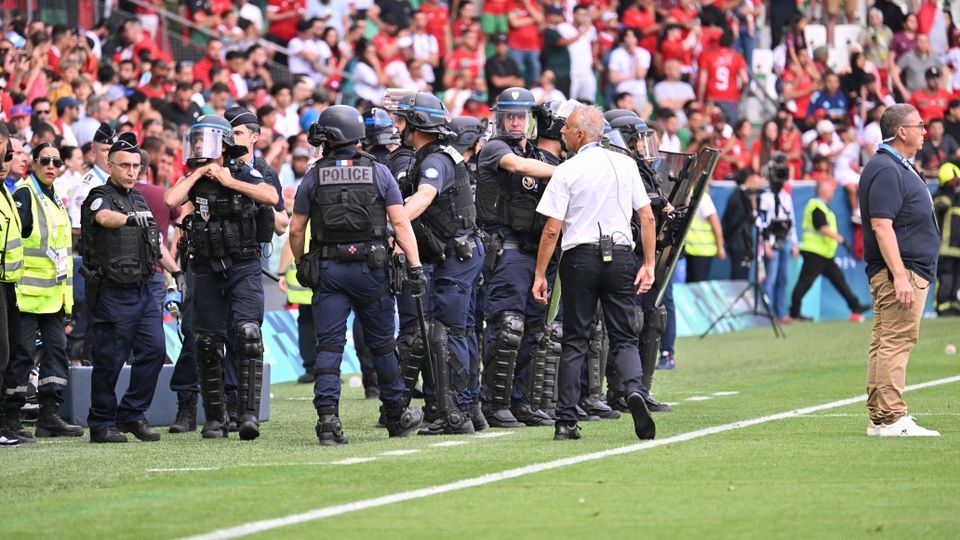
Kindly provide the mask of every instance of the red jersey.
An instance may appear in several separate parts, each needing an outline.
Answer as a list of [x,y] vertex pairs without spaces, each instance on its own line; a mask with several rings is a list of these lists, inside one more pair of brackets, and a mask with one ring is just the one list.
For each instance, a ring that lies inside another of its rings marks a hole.
[[225,67],[225,64],[221,61],[217,61],[215,64],[209,57],[205,56],[193,66],[193,74],[194,80],[202,81],[205,87],[209,87],[211,83],[210,80],[210,69],[216,65],[221,67]]
[[505,16],[509,9],[509,2],[506,0],[488,0],[484,2],[482,13],[490,15]]
[[[791,153],[801,150],[802,146],[801,135],[799,131],[795,129],[781,131],[779,138],[778,147],[781,152],[788,155]],[[790,179],[800,178],[803,166],[803,159],[801,153],[801,157],[788,161],[788,167],[790,171]]]
[[741,55],[728,48],[720,48],[713,51],[703,53],[698,60],[698,65],[701,70],[705,70],[707,77],[704,99],[719,101],[739,101],[741,92],[738,82],[739,74],[746,69],[746,63]]
[[[642,34],[655,24],[655,17],[653,13],[638,9],[635,7],[631,7],[623,12],[622,24],[626,27],[634,28]],[[638,45],[652,54],[657,51],[657,32],[652,32],[641,36]]]
[[464,70],[469,70],[475,78],[479,78],[482,62],[479,53],[466,50],[462,48],[458,48],[453,51],[445,64],[446,70],[454,72]]
[[424,3],[419,6],[419,11],[425,14],[427,21],[425,30],[436,38],[441,56],[445,55],[446,49],[446,38],[445,29],[450,23],[449,10],[444,6],[439,4],[433,5]]
[[682,40],[674,40],[666,39],[660,44],[660,49],[664,61],[671,59],[675,59],[679,61],[681,65],[688,68],[692,66],[693,58],[693,50],[684,50],[684,48]]
[[[671,9],[669,13],[669,17],[672,18],[675,23],[682,25],[694,21],[699,17],[699,13],[696,7],[690,6],[690,10],[685,10],[679,5]],[[683,36],[684,40],[689,34],[689,29],[683,28]]]
[[931,94],[925,87],[914,92],[910,99],[910,104],[914,106],[918,111],[922,120],[926,123],[935,118],[943,118],[944,113],[951,98],[951,94],[943,89],[938,89],[935,93]]
[[158,89],[155,89],[149,85],[145,85],[137,87],[137,89],[149,98],[154,98],[154,97],[163,99],[167,94],[173,90],[173,88],[171,85],[167,84]]
[[[508,31],[508,37],[507,42],[510,48],[525,51],[538,51],[540,48],[540,43],[541,37],[536,25],[533,21],[518,27],[511,26]],[[509,12],[524,16],[531,16],[524,3],[516,0],[510,3]]]
[[[399,49],[396,48],[397,37],[386,34],[381,31],[372,38],[371,42],[374,46],[384,67],[390,62],[397,59],[402,59]],[[391,50],[395,51],[392,57],[387,57],[386,54]]]
[[[299,16],[284,19],[269,24],[267,34],[275,37],[284,41],[291,41],[297,34],[296,25],[303,18]],[[305,0],[268,0],[266,10],[273,13],[285,13],[301,9],[305,9]]]
[[[812,87],[813,83],[809,74],[804,70],[799,76],[791,70],[787,70],[782,77],[783,82],[793,82],[796,90],[801,91],[805,91]],[[792,114],[795,119],[806,118],[810,102],[812,98],[812,93],[808,93],[803,97],[795,99],[796,111]]]
[[464,21],[457,20],[452,23],[451,31],[453,38],[458,39],[462,36],[469,30],[475,30],[480,35],[482,35],[481,28],[479,24],[473,21],[464,22]]

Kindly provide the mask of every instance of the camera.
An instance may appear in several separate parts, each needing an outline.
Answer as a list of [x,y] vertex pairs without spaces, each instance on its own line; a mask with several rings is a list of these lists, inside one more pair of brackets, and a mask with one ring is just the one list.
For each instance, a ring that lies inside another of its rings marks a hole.
[[787,164],[787,158],[785,154],[781,152],[774,152],[771,156],[769,161],[765,166],[763,170],[764,177],[768,182],[771,190],[774,194],[778,194],[789,179],[789,168]]

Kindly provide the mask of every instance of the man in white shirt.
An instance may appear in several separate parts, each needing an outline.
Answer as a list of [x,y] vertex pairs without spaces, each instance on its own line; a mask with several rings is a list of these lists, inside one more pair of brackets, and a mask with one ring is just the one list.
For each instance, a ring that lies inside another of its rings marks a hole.
[[584,4],[578,4],[573,11],[573,23],[563,22],[557,26],[557,30],[564,39],[575,39],[567,47],[570,58],[570,98],[589,103],[596,101],[597,85],[596,75],[594,71],[594,61],[597,56],[598,48],[598,38],[596,30],[591,22],[589,10]]
[[658,114],[658,118],[659,124],[662,130],[660,134],[660,143],[659,150],[664,151],[679,153],[683,152],[683,146],[677,134],[680,128],[678,115],[668,109],[662,109]]
[[621,46],[611,52],[608,65],[608,74],[609,82],[615,86],[616,93],[626,92],[634,96],[635,103],[635,109],[643,111],[648,101],[647,96],[646,75],[651,63],[651,54],[645,49],[637,45],[639,37],[635,29],[628,27],[621,31],[620,40]]
[[[547,217],[539,248],[533,288],[534,299],[545,304],[549,299],[546,272],[561,233],[563,254],[559,264],[564,316],[561,359],[557,383],[559,395],[554,439],[559,440],[580,439],[576,408],[581,396],[580,376],[588,349],[592,324],[599,300],[610,339],[609,358],[623,379],[637,438],[654,439],[655,425],[646,406],[637,336],[634,295],[649,290],[654,280],[655,221],[649,198],[635,162],[631,158],[602,148],[599,144],[603,131],[604,117],[598,109],[581,105],[570,114],[561,132],[567,149],[574,156],[557,167],[537,207],[537,212]],[[634,211],[639,218],[645,264],[636,272],[631,222]]]
[[327,61],[330,55],[329,47],[322,41],[323,23],[321,19],[316,18],[297,22],[298,35],[289,42],[288,47],[291,53],[288,58],[289,67],[291,75],[305,74],[309,76],[319,84],[323,84],[327,76],[322,72],[321,68]]
[[663,63],[666,79],[654,85],[653,92],[654,100],[660,110],[668,109],[677,114],[681,127],[687,123],[683,108],[684,104],[696,98],[692,85],[681,80],[681,67],[680,62],[674,59],[669,59]]

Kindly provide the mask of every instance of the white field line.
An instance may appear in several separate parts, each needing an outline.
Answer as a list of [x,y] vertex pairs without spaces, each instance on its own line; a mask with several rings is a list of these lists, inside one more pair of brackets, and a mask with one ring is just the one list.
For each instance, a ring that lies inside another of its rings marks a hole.
[[429,446],[434,447],[449,447],[462,445],[468,443],[468,441],[462,440],[452,440],[448,441],[440,442],[429,445]]
[[408,455],[416,453],[420,451],[419,449],[402,449],[398,450],[386,451],[379,454],[381,456],[401,456]]
[[720,392],[715,392],[711,395],[716,396],[731,396],[739,394],[739,392],[737,391],[718,391]]
[[[578,464],[682,442],[757,425],[865,402],[866,395],[854,397],[751,419],[705,428],[662,439],[643,442],[612,449],[539,463],[435,486],[428,487],[342,504],[314,509],[306,512],[251,522],[190,537],[185,540],[215,540],[237,538],[257,533],[359,511],[466,489]],[[960,382],[960,375],[907,386],[904,391],[912,391],[956,382]]]
[[712,399],[712,397],[708,396],[692,396],[688,398],[687,397],[685,401],[704,401]]
[[[818,418],[841,417],[863,417],[863,414],[849,413],[833,413],[831,414],[811,414],[799,415],[803,417]],[[949,417],[960,416],[960,413],[950,412],[924,412],[917,416],[922,417],[929,417],[933,416],[944,417]]]
[[354,457],[348,458],[342,460],[336,461],[329,463],[332,465],[349,465],[369,462],[375,460],[375,457]]
[[494,438],[511,435],[515,432],[511,431],[499,431],[497,432],[485,432],[479,433],[474,436],[477,438]]

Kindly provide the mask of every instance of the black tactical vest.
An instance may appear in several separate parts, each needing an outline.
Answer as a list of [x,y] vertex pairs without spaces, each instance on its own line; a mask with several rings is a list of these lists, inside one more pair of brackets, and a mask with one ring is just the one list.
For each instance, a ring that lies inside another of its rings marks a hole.
[[160,250],[161,238],[160,231],[155,224],[145,229],[140,227],[125,226],[117,228],[103,227],[95,222],[95,213],[89,209],[92,201],[99,200],[98,194],[109,198],[115,210],[129,216],[140,212],[153,213],[138,189],[132,189],[127,193],[109,182],[104,185],[93,188],[82,206],[81,223],[83,251],[82,255],[86,264],[97,272],[111,285],[128,287],[141,285],[153,279],[161,254]]
[[401,146],[391,153],[384,162],[397,181],[403,198],[405,199],[412,195],[414,191],[412,175],[410,173],[416,158],[416,154],[413,149],[406,146]]
[[[194,212],[185,223],[191,255],[201,260],[222,259],[246,260],[259,258],[261,251],[260,243],[262,236],[258,236],[258,205],[251,199],[236,191],[226,188],[216,181],[204,178],[199,180],[190,191],[190,200],[194,207]],[[249,166],[244,166],[241,172],[249,172]],[[272,209],[268,209],[272,217]]]
[[319,161],[307,174],[315,176],[314,189],[311,198],[310,217],[312,246],[359,243],[386,239],[388,233],[385,202],[375,182],[375,161],[361,154],[356,154],[353,159],[338,159],[334,156]]
[[[496,174],[481,168],[476,189],[476,202],[479,221],[485,225],[503,225],[521,233],[529,233],[538,238],[545,224],[545,219],[535,211],[546,185],[533,178],[502,170]],[[514,153],[522,157],[540,160],[539,152],[529,140],[524,150],[514,141],[502,139],[509,144]]]
[[417,160],[410,174],[414,183],[414,193],[419,187],[422,163],[427,156],[436,153],[440,153],[453,160],[455,172],[454,186],[437,195],[430,205],[418,219],[445,243],[455,237],[459,229],[471,229],[475,227],[476,219],[476,210],[465,160],[455,148],[434,142],[422,147],[416,154]]

